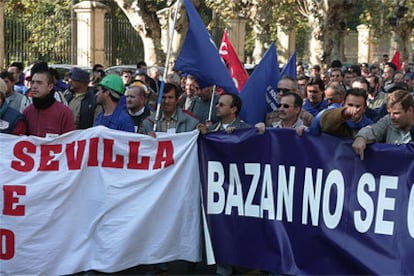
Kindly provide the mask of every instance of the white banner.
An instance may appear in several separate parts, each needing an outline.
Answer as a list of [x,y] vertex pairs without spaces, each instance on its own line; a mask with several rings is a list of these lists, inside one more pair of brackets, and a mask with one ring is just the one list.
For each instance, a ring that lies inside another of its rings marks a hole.
[[197,131],[172,135],[160,134],[157,139],[147,136],[111,130],[103,127],[96,127],[91,129],[72,132],[55,138],[21,137],[0,134],[0,236],[1,240],[0,263],[0,274],[37,274],[54,275],[75,273],[92,269],[107,272],[115,272],[140,264],[151,264],[176,260],[201,261],[200,218],[200,182],[197,151]]

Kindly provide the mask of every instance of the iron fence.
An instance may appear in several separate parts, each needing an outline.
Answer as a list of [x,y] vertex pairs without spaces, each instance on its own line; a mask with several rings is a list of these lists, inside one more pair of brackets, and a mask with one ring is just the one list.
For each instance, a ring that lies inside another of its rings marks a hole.
[[[70,17],[58,19],[60,20],[51,22],[47,17],[43,19],[44,24],[37,26],[31,26],[25,19],[17,17],[12,17],[5,15],[4,22],[5,57],[4,64],[9,64],[15,61],[20,61],[27,65],[36,60],[43,60],[50,63],[65,64],[76,64],[76,43],[72,43],[72,38],[76,38],[76,21],[73,25]],[[119,18],[108,16],[105,19],[105,55],[107,60],[110,65],[126,64],[134,64],[138,61],[144,59],[144,55],[143,44],[139,34],[135,31],[126,17]]]

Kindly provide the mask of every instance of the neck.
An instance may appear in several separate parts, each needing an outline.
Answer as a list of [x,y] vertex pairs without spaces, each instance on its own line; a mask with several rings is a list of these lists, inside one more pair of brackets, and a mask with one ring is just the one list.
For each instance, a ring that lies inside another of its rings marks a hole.
[[144,108],[144,106],[142,106],[138,107],[129,109],[129,111],[131,114],[135,114],[140,111],[140,110]]
[[117,103],[110,100],[106,103],[105,102],[104,109],[104,115],[107,116],[111,115],[113,113],[117,106]]
[[281,126],[284,128],[289,128],[294,127],[292,126],[296,123],[297,119],[296,117],[295,119],[287,120],[289,119],[285,120],[282,120],[281,122]]
[[236,116],[229,116],[221,119],[222,124],[229,124],[235,121],[236,120]]
[[175,110],[171,112],[165,112],[167,111],[162,112],[164,113],[164,118],[169,119],[173,116],[176,110]]

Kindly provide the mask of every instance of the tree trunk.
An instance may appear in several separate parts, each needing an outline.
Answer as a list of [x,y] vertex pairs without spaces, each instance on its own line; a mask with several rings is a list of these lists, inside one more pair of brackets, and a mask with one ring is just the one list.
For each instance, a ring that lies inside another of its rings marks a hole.
[[155,12],[148,11],[146,1],[132,1],[114,0],[117,4],[124,12],[134,28],[139,34],[143,42],[144,50],[145,62],[150,65],[156,64],[161,65],[165,58],[165,54],[162,50],[161,41],[161,28]]

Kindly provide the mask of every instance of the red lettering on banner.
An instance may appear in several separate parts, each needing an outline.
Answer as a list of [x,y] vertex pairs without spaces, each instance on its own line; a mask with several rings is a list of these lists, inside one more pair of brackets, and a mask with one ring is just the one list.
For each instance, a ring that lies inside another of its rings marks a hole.
[[129,149],[130,147],[129,154],[129,161],[127,167],[129,169],[134,169],[147,170],[149,169],[149,165],[150,157],[148,156],[142,156],[141,158],[141,162],[139,162],[139,152],[140,142],[138,141],[130,141],[129,144]]
[[173,157],[174,153],[174,149],[173,145],[171,141],[159,141],[158,146],[155,162],[153,168],[154,169],[158,169],[162,167],[162,163],[165,162],[163,167],[165,168],[169,166],[174,164],[174,159]]
[[98,166],[98,148],[99,138],[95,137],[96,138],[91,138],[89,142],[89,156],[87,165],[90,166]]
[[20,185],[4,185],[3,188],[4,198],[3,203],[4,201],[3,209],[2,213],[5,215],[14,216],[24,216],[25,214],[25,206],[23,205],[16,205],[14,209],[14,204],[20,203],[19,202],[19,197],[15,197],[14,194],[21,195],[26,195],[26,186]]
[[59,169],[59,161],[55,160],[54,161],[55,154],[63,152],[62,151],[62,145],[60,144],[54,144],[50,145],[46,144],[44,144],[40,146],[40,154],[41,152],[40,159],[40,164],[38,170],[39,171],[58,171]]
[[[67,166],[69,170],[80,170],[84,159],[87,158],[87,167],[95,167],[99,166],[111,168],[118,168],[122,169],[127,162],[127,169],[149,170],[151,158],[155,158],[153,168],[154,169],[166,168],[174,164],[174,147],[172,141],[159,141],[155,156],[144,156],[139,154],[139,150],[141,145],[140,141],[128,141],[128,154],[117,154],[115,146],[115,140],[111,139],[103,139],[101,143],[99,138],[95,137],[88,140],[84,140],[74,141],[65,145],[61,144],[48,144],[36,145],[27,141],[23,141],[16,143],[13,150],[16,160],[11,160],[11,167],[16,170],[22,172],[27,172],[34,169],[36,160],[29,154],[36,154],[38,146],[40,149],[38,171],[59,171],[63,158],[55,158],[60,154],[64,153],[66,160]],[[89,141],[89,151],[85,150]],[[101,161],[98,160],[101,156]],[[125,161],[126,157],[129,160]]]
[[[78,140],[80,141],[75,141],[66,145],[66,158],[69,170],[79,170],[81,167],[82,162],[85,150],[86,142],[86,140]],[[77,145],[77,150],[75,156],[75,145]]]
[[113,150],[114,140],[109,139],[105,139],[103,140],[104,144],[104,158],[102,163],[102,167],[119,168],[123,168],[124,160],[123,156],[121,155],[115,155],[115,161],[113,158]]
[[11,167],[17,171],[26,172],[33,170],[34,166],[35,163],[33,158],[27,154],[25,153],[35,153],[36,151],[36,145],[30,142],[26,141],[21,141],[15,144],[13,151],[14,155],[14,156],[19,159],[21,160],[19,161],[13,160],[11,163]]
[[15,253],[15,240],[14,233],[11,231],[7,229],[0,229],[0,260],[9,260],[13,258]]
[[[11,231],[7,229],[0,229],[0,260],[9,260],[13,258],[14,256],[14,233]],[[3,250],[4,247],[4,252]]]

